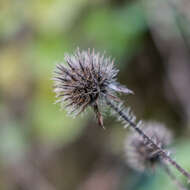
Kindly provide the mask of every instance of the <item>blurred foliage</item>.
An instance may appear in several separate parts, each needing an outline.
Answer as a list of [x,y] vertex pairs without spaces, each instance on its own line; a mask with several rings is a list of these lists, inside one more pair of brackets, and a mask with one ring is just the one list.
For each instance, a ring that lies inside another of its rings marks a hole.
[[125,53],[126,49],[128,50],[127,54],[128,56],[133,55],[134,51],[137,51],[138,47],[140,46],[143,35],[147,28],[144,15],[143,10],[140,3],[136,3],[125,6],[121,9],[112,9],[104,7],[97,10],[93,11],[85,18],[83,28],[84,32],[84,36],[88,39],[93,39],[93,42],[101,49],[106,50],[111,53],[115,56],[121,58]]

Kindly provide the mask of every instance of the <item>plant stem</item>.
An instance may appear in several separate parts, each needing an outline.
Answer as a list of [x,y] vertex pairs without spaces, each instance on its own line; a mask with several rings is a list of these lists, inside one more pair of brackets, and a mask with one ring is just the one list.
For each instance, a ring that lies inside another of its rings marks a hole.
[[167,161],[174,167],[183,175],[188,178],[189,182],[190,180],[190,173],[189,173],[184,169],[175,161],[171,158],[167,152],[161,148],[156,144],[154,143],[152,139],[147,136],[135,123],[130,120],[126,113],[121,110],[120,108],[115,105],[107,98],[105,98],[107,105],[111,108],[121,117],[127,122],[128,122],[131,127],[141,136],[150,143],[153,147],[154,148],[159,152],[161,157]]
[[178,180],[175,175],[171,172],[170,168],[164,163],[161,161],[160,164],[164,170],[171,179],[175,185],[176,185],[179,190],[187,190],[181,182],[179,181]]

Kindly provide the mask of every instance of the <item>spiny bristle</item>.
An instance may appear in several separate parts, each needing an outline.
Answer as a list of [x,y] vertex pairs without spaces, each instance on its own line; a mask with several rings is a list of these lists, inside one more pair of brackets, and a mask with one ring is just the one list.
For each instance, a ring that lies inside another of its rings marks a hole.
[[[136,170],[141,171],[145,170],[146,169],[153,168],[159,163],[160,159],[160,152],[154,149],[154,147],[148,142],[140,136],[138,134],[134,133],[127,137],[126,141],[125,142],[125,152],[126,160],[128,165]],[[165,148],[171,143],[172,137],[172,136],[169,130],[165,128],[163,124],[155,122],[148,122],[143,124],[145,134],[149,136],[155,144],[161,148]]]
[[[119,102],[119,103],[115,101],[115,103],[112,99],[112,104],[116,106],[118,110],[122,111],[128,118],[130,121],[135,123],[136,121],[136,117],[132,111],[130,107],[127,107],[127,109],[122,101]],[[110,110],[112,111],[112,115],[116,116],[118,121],[119,121],[123,124],[124,128],[127,128],[130,124],[124,119],[122,119],[124,118],[120,115],[117,114],[119,113],[114,110]],[[137,125],[141,122],[140,120],[138,123],[137,121]]]
[[62,107],[66,108],[68,110],[69,114],[76,115],[82,112],[89,106],[93,107],[97,117],[100,125],[103,125],[102,117],[99,111],[98,106],[101,101],[105,97],[113,99],[117,99],[115,92],[122,92],[128,94],[133,92],[116,82],[116,76],[118,71],[114,66],[114,62],[108,57],[107,59],[105,56],[90,50],[86,51],[80,51],[78,48],[72,55],[66,54],[63,60],[67,63],[67,67],[62,63],[56,65],[56,68],[54,72],[54,91],[58,100]]

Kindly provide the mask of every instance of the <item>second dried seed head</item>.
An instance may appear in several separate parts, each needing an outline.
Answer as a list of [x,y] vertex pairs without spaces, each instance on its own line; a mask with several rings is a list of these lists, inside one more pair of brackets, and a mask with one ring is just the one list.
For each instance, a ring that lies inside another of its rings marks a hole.
[[[146,169],[150,169],[155,167],[160,161],[160,154],[158,150],[155,150],[153,146],[148,142],[140,136],[138,134],[134,133],[127,137],[125,144],[125,152],[126,160],[127,162],[130,167],[136,169],[134,170],[142,171]],[[144,130],[145,134],[151,138],[154,143],[158,146],[163,149],[167,147],[171,142],[172,138],[172,136],[169,130],[165,128],[163,124],[155,122],[146,122],[148,123],[144,123]]]

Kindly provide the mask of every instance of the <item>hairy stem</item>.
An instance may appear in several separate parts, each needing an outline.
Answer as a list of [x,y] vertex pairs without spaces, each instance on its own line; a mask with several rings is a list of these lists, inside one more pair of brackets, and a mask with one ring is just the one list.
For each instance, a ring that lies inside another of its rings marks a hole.
[[175,185],[176,185],[179,190],[187,190],[181,182],[179,181],[178,180],[175,175],[174,175],[170,169],[165,163],[161,162],[160,164],[164,170],[171,179]]
[[137,124],[131,121],[126,113],[121,110],[120,108],[115,105],[107,98],[105,98],[107,105],[111,108],[121,117],[127,122],[128,122],[131,127],[141,136],[151,144],[155,150],[159,152],[161,157],[165,160],[167,161],[173,166],[183,175],[188,178],[189,182],[190,180],[190,173],[189,173],[184,169],[175,161],[171,158],[167,152],[161,148],[156,144],[152,141],[152,139],[147,136],[137,125]]

